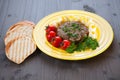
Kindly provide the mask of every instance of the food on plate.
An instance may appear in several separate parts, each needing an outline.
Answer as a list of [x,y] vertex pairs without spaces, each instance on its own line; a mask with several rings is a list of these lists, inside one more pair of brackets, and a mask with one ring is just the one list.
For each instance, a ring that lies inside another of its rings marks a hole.
[[5,44],[5,47],[6,55],[8,58],[9,59],[14,62],[18,64],[22,63],[24,60],[36,50],[36,45],[34,43],[32,36],[32,32],[34,28],[35,24],[33,22],[27,21],[21,21],[23,22],[19,22],[10,27],[6,33],[4,40]]
[[65,22],[65,23],[60,25],[57,30],[58,37],[59,36],[60,36],[64,39],[66,39],[72,41],[80,41],[85,37],[87,36],[89,32],[87,27],[83,24],[81,22],[75,21],[67,21],[69,22]]
[[59,26],[49,25],[46,27],[46,37],[48,41],[49,42],[55,47],[62,49],[68,52],[69,53],[73,53],[75,51],[83,51],[87,49],[90,49],[95,50],[99,45],[96,39],[89,36],[89,29],[86,25],[79,21],[68,21],[64,22],[64,23],[62,22]]

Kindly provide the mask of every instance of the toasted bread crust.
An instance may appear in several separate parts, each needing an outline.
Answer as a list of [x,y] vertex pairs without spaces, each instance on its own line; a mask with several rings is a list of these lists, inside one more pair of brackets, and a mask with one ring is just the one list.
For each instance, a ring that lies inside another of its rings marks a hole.
[[18,27],[26,26],[33,27],[34,29],[35,25],[33,22],[27,21],[22,21],[20,22],[19,22],[11,26],[8,30],[6,34],[12,33],[11,32],[12,30],[12,32],[16,31],[17,28],[18,30]]
[[32,35],[31,34],[33,30],[33,27],[23,26],[25,25],[18,27],[14,27],[17,29],[13,31],[11,31],[7,34],[6,35],[4,39],[5,41],[5,45],[11,40],[20,36],[28,36],[32,38]]
[[18,64],[22,63],[24,60],[36,50],[36,46],[33,42],[29,37],[19,37],[15,39],[10,41],[6,46],[5,51],[6,49],[6,55],[8,58],[10,60]]
[[36,50],[36,45],[34,43],[32,36],[32,32],[34,28],[34,26],[35,26],[33,22],[27,21],[21,21],[23,22],[19,22],[9,28],[6,34],[4,39],[5,45],[5,49],[7,58],[13,62],[19,64],[21,63],[30,55]]

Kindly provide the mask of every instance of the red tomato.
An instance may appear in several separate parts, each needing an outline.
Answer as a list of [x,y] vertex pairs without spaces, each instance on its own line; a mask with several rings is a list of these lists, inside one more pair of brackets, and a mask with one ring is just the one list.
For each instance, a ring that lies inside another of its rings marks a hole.
[[52,31],[50,31],[49,34],[51,37],[55,37],[56,36],[56,32]]
[[58,36],[56,36],[53,41],[52,44],[52,45],[56,47],[60,47],[61,41],[62,43],[62,38]]
[[46,28],[46,32],[47,34],[51,31],[55,31],[56,33],[57,29],[55,26],[49,26]]
[[59,44],[55,41],[53,41],[52,44],[53,46],[58,48],[60,45],[61,44]]
[[70,46],[71,42],[68,40],[63,40],[61,48],[62,49],[64,50]]
[[47,40],[50,42],[52,39],[51,35],[46,35]]
[[56,36],[54,41],[58,42],[56,43],[61,43],[62,42],[62,38],[60,36]]
[[46,30],[46,34],[49,34],[50,30],[48,27]]
[[52,25],[48,27],[50,30],[51,31],[55,31],[56,33],[57,29],[55,26]]

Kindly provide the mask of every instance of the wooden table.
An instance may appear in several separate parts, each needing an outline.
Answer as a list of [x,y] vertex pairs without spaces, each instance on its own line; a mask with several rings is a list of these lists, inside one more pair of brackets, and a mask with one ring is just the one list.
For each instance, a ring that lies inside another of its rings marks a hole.
[[[0,0],[0,80],[120,80],[120,0]],[[48,56],[38,49],[35,51],[33,55],[26,59],[24,63],[18,65],[8,60],[6,56],[5,55],[5,47],[3,39],[8,28],[15,23],[19,21],[25,20],[29,20],[34,22],[36,23],[44,17],[48,15],[57,11],[66,10],[72,10],[70,9],[77,10],[83,10],[92,12],[97,14],[101,16],[107,20],[111,25],[113,29],[114,33],[114,38],[113,42],[109,48],[104,52],[98,56],[95,57],[87,60],[79,61],[66,61],[55,59],[51,57]]]

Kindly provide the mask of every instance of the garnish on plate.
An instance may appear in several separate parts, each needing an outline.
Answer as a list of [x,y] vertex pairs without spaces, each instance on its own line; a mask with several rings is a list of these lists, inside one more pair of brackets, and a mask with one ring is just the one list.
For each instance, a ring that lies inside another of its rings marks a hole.
[[82,41],[77,43],[73,42],[66,50],[67,52],[72,53],[75,51],[85,51],[86,49],[90,49],[95,50],[98,46],[99,48],[99,45],[96,39],[92,39],[94,38],[87,36],[89,37],[87,37]]
[[46,28],[46,37],[49,42],[55,47],[60,48],[64,50],[69,53],[73,53],[75,51],[85,51],[86,49],[90,49],[95,50],[99,45],[99,44],[96,39],[95,39],[91,37],[89,37],[89,32],[88,27],[83,24],[83,23],[76,21],[68,21],[63,23],[57,27],[52,25],[53,26],[48,25]]

